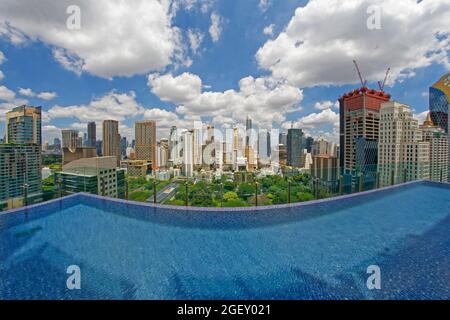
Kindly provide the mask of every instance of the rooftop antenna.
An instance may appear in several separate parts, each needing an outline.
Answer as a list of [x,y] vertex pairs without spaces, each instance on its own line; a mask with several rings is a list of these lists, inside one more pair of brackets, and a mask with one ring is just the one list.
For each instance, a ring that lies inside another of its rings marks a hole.
[[353,62],[356,68],[362,87],[366,87],[366,85],[367,81],[363,79],[363,78],[357,63],[356,60],[353,60]]
[[379,84],[380,91],[384,92],[384,88],[386,84],[386,82],[388,78],[391,68],[388,68],[386,72],[385,78],[384,79],[382,83],[379,80],[378,82],[378,86]]

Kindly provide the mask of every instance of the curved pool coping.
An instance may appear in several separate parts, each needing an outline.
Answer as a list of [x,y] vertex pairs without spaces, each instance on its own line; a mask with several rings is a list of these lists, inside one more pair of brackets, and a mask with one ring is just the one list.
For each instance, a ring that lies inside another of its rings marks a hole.
[[162,209],[166,209],[178,211],[212,212],[216,213],[225,212],[256,212],[268,210],[299,208],[334,202],[342,200],[360,198],[369,195],[386,193],[393,190],[415,185],[426,185],[450,189],[450,183],[442,183],[425,180],[414,181],[361,192],[322,199],[288,204],[271,205],[267,206],[239,207],[193,207],[166,205],[140,202],[107,197],[85,193],[79,193],[24,207],[13,209],[6,211],[0,212],[0,216],[8,214],[20,213],[34,209],[42,209],[53,204],[68,202],[74,199],[73,204],[67,207],[80,203],[75,200],[81,198],[95,199],[124,205],[131,205],[136,207]]

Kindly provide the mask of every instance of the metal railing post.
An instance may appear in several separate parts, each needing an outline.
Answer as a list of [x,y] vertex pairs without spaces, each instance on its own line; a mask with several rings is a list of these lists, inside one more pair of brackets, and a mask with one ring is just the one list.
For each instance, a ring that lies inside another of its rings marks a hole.
[[22,186],[24,190],[24,206],[28,206],[28,189],[29,185],[26,183]]
[[291,181],[289,178],[288,183],[288,202],[290,205],[291,201]]
[[125,199],[128,200],[129,200],[129,196],[128,183],[127,179],[125,177]]
[[223,207],[224,194],[223,193],[223,183],[220,183],[220,187],[221,201],[221,207]]
[[342,195],[343,193],[343,181],[344,179],[342,175],[340,175],[339,178],[339,194]]
[[258,204],[258,182],[255,182],[255,205],[257,208]]
[[187,208],[189,204],[188,199],[188,182],[186,182],[185,185],[185,205]]
[[395,174],[394,170],[391,170],[391,185],[394,185],[395,183],[394,174]]
[[154,204],[158,203],[157,202],[157,196],[156,179],[154,179],[153,184],[153,196]]
[[359,192],[362,192],[364,189],[363,185],[364,183],[364,174],[361,172],[359,175]]

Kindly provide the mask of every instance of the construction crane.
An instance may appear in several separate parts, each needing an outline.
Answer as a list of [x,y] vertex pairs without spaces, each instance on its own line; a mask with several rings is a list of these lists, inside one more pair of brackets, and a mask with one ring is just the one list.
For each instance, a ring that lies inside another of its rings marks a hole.
[[388,68],[386,72],[385,78],[384,79],[382,83],[379,80],[378,82],[378,86],[379,84],[380,91],[384,92],[384,88],[388,77],[390,72],[391,68]]
[[362,87],[366,87],[366,85],[367,81],[363,79],[363,78],[357,63],[356,60],[353,60],[353,62],[356,68],[359,78],[361,82]]

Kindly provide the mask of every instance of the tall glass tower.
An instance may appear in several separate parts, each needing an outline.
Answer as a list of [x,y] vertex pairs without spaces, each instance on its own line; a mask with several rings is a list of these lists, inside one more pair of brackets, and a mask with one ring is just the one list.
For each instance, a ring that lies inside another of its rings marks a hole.
[[448,132],[448,118],[450,99],[450,72],[444,76],[430,88],[429,93],[429,101],[431,117],[433,123]]

